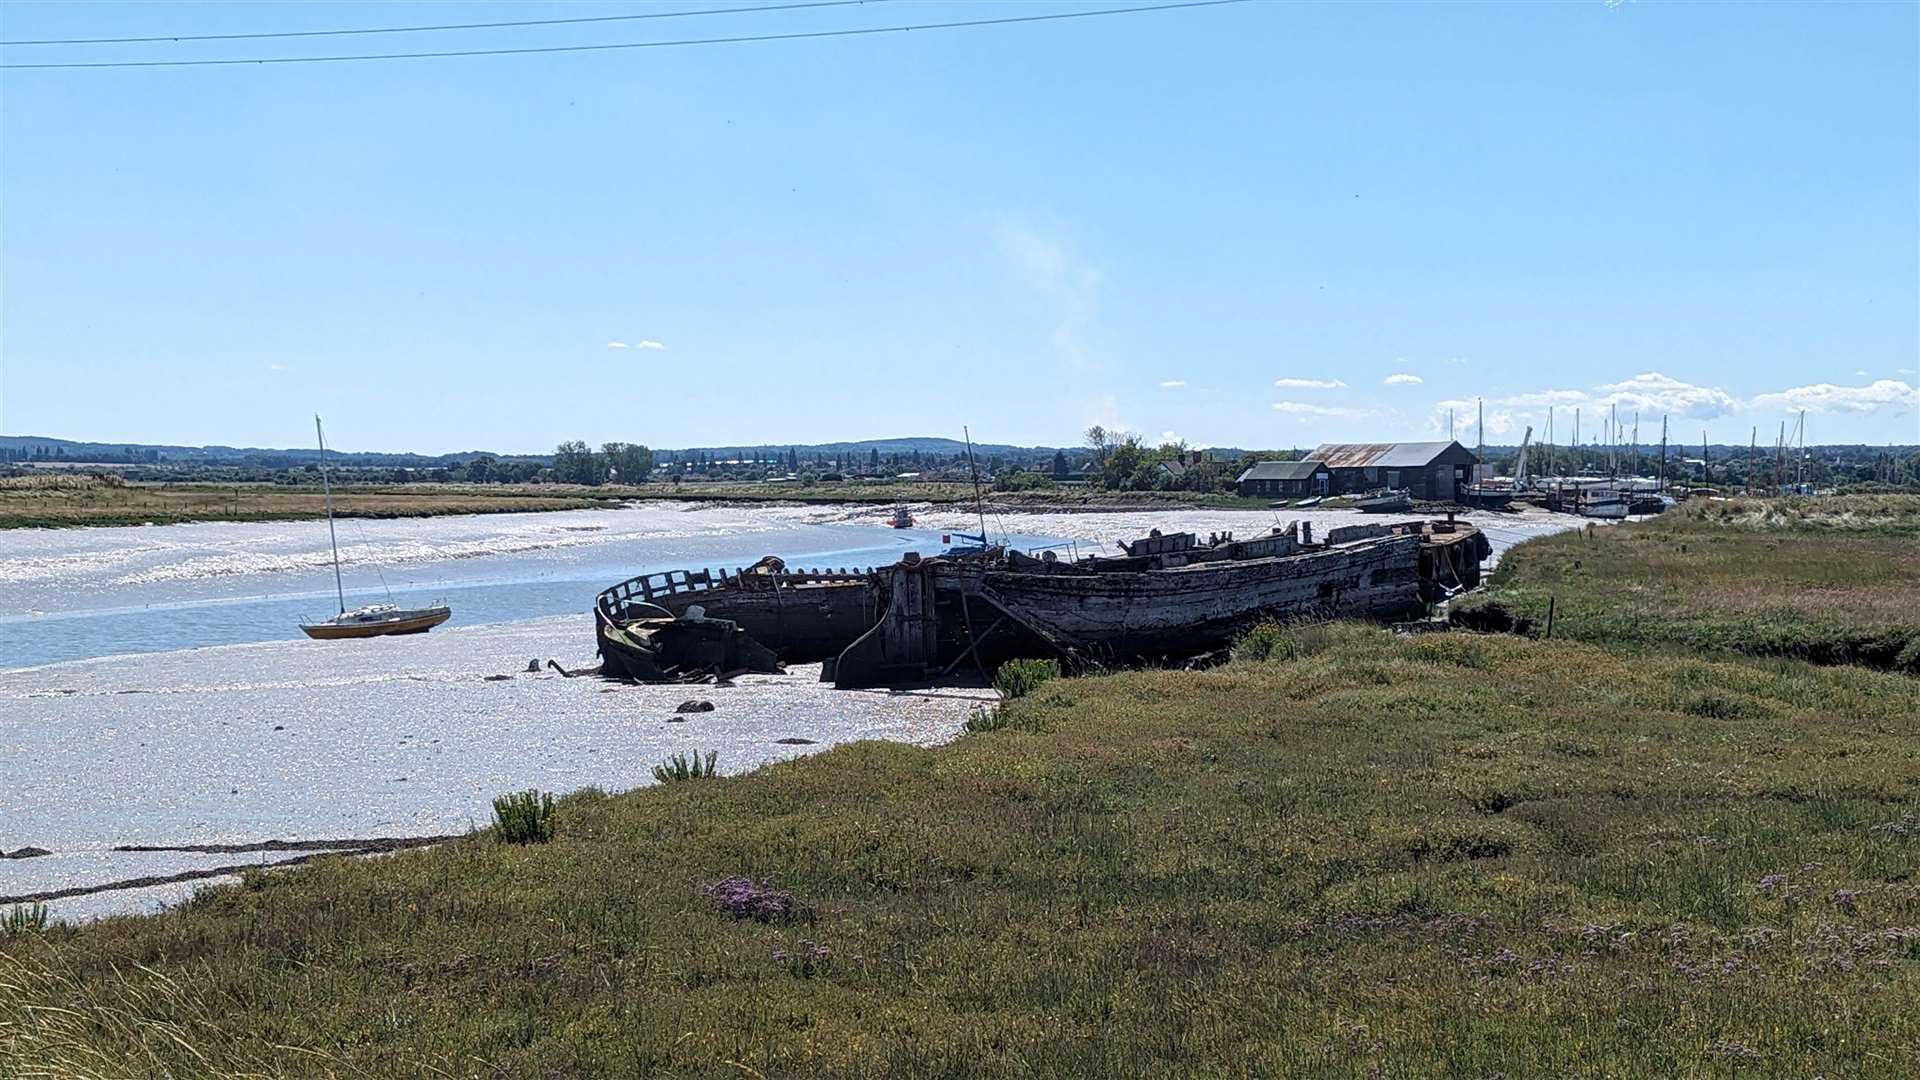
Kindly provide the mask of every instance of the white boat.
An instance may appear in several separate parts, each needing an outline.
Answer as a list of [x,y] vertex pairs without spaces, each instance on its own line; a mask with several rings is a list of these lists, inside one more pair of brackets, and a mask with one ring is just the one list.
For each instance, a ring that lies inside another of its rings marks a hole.
[[403,609],[391,603],[369,605],[351,610],[345,608],[344,595],[324,441],[320,418],[316,416],[316,430],[320,451],[320,465],[336,582],[337,614],[324,620],[300,624],[300,628],[309,638],[326,640],[422,633],[448,620],[452,610],[444,603],[437,603],[424,608]]
[[417,609],[403,609],[391,604],[375,604],[347,611],[321,622],[301,625],[301,629],[311,638],[320,639],[356,638],[417,633],[422,633],[450,618],[450,608],[443,604]]

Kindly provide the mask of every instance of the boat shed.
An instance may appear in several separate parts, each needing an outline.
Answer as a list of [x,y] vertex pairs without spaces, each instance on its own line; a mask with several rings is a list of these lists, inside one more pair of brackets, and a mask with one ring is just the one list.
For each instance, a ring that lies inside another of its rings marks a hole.
[[1454,441],[1374,443],[1324,443],[1307,454],[1307,459],[1324,463],[1329,470],[1332,494],[1345,494],[1384,489],[1405,489],[1416,499],[1451,502],[1471,482],[1472,468],[1480,462],[1474,453]]
[[1236,480],[1238,495],[1251,497],[1299,497],[1329,494],[1330,471],[1324,462],[1309,460],[1305,461],[1259,461],[1243,472]]

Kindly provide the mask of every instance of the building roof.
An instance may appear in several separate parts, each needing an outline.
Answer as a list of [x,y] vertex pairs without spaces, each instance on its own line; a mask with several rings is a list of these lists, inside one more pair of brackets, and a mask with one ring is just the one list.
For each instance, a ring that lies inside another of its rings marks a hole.
[[1240,475],[1237,482],[1253,481],[1296,481],[1309,479],[1325,466],[1325,462],[1310,461],[1264,461],[1256,463]]
[[1170,459],[1159,462],[1159,467],[1168,473],[1176,477],[1185,475],[1188,467],[1183,461]]
[[1309,459],[1322,461],[1332,468],[1420,468],[1430,464],[1444,453],[1459,444],[1452,441],[1373,443],[1340,443],[1322,444],[1306,455]]

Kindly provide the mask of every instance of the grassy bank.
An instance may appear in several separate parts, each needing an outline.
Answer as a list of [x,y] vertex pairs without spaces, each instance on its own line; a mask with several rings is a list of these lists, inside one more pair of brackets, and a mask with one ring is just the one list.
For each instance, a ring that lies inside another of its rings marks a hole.
[[1920,671],[1920,496],[1861,496],[1821,499],[1695,501],[1655,519],[1532,540],[1506,553],[1487,590],[1455,605],[1464,618],[1492,626],[1522,618],[1543,631],[1550,597],[1554,603],[1554,636],[1642,647],[1727,651]]
[[[0,1073],[464,1075],[1352,1075],[1897,1075],[1920,1055],[1920,680],[1855,668],[1625,655],[1574,642],[1459,634],[1397,640],[1372,629],[1334,627],[1289,638],[1275,660],[1047,683],[1007,708],[997,726],[936,751],[865,742],[736,777],[562,800],[551,843],[514,847],[481,835],[440,849],[255,876],[162,916],[0,938]],[[701,890],[733,874],[771,882],[808,909],[793,922],[730,919]]]
[[[631,500],[652,499],[691,502],[850,504],[889,507],[899,502],[973,506],[972,485],[943,483],[790,485],[717,483],[693,485],[668,484],[583,486],[544,484],[500,485],[432,484],[340,487],[335,490],[335,512],[342,517],[388,518],[606,508]],[[317,486],[101,483],[89,477],[62,477],[58,483],[0,481],[0,528],[156,525],[208,521],[273,521],[323,518],[325,500]],[[986,493],[990,505],[1003,510],[1084,511],[1192,507],[1259,508],[1268,505],[1264,500],[1187,492],[1115,492],[1061,488],[1052,490]]]
[[[15,484],[0,480],[0,528],[52,528],[86,526],[120,526],[209,521],[274,521],[320,519],[325,515],[324,497],[317,486],[170,484],[103,484],[84,477],[66,478],[64,483]],[[583,509],[617,504],[619,496],[601,494],[597,489],[544,485],[413,485],[405,486],[345,486],[335,489],[335,511],[341,517],[387,518]]]
[[[647,485],[625,489],[631,497],[689,501],[786,502],[888,506],[901,503],[973,507],[975,489],[968,483],[931,482],[894,484],[839,483],[803,485],[786,484],[718,483],[677,485]],[[1019,491],[996,491],[983,488],[982,496],[992,509],[1042,511],[1091,511],[1196,507],[1219,508],[1265,508],[1271,500],[1245,499],[1230,493],[1203,493],[1184,491],[1115,491],[1075,486]]]

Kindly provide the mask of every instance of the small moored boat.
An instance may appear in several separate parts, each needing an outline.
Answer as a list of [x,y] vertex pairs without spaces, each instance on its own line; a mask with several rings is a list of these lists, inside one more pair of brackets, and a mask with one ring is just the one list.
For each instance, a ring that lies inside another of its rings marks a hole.
[[329,478],[326,463],[324,438],[320,418],[316,415],[316,431],[320,453],[320,468],[325,498],[338,606],[336,615],[321,621],[300,624],[300,628],[309,638],[326,640],[423,633],[448,620],[451,615],[450,607],[444,603],[437,603],[424,608],[404,609],[392,603],[368,605],[349,611],[345,606]]
[[451,614],[450,608],[442,604],[416,609],[403,609],[391,604],[377,604],[346,611],[322,622],[301,624],[301,630],[313,639],[339,639],[422,633],[448,620]]
[[887,523],[891,527],[897,529],[906,529],[914,527],[915,521],[908,509],[903,503],[896,506]]
[[1370,493],[1356,498],[1354,508],[1363,512],[1376,513],[1397,513],[1410,511],[1413,507],[1413,499],[1407,490],[1386,490]]

